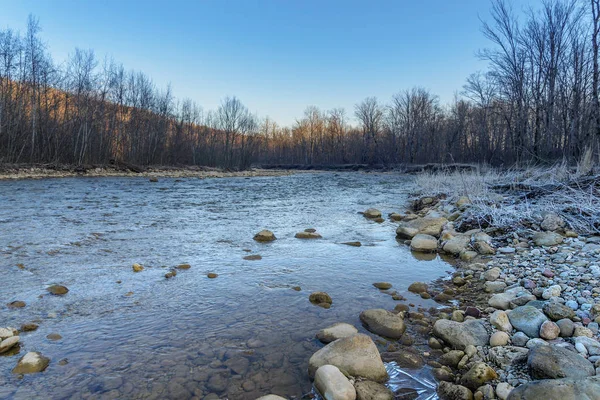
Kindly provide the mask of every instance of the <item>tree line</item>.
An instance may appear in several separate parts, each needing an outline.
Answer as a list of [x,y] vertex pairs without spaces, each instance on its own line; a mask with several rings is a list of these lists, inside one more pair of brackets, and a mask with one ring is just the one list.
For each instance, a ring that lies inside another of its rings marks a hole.
[[441,104],[438,97],[427,89],[417,87],[398,92],[387,103],[370,96],[360,102],[349,112],[341,108],[325,111],[310,105],[291,127],[281,126],[269,118],[258,118],[236,97],[225,98],[216,110],[206,111],[190,99],[177,100],[169,87],[160,90],[143,72],[127,71],[124,66],[109,59],[98,59],[92,50],[76,49],[62,65],[54,61],[42,39],[39,21],[30,15],[24,35],[9,29],[0,30],[0,163],[36,163],[103,164],[115,160],[144,165],[201,165],[244,169],[254,163],[273,164],[385,164],[439,162],[484,162],[496,165],[507,165],[525,161],[547,162],[559,159],[577,160],[588,149],[597,150],[600,136],[600,117],[598,52],[600,31],[600,0],[544,0],[538,8],[528,10],[520,17],[505,0],[492,0],[491,19],[482,23],[482,32],[491,44],[477,55],[488,62],[488,70],[477,72],[468,77],[462,89],[449,104]]

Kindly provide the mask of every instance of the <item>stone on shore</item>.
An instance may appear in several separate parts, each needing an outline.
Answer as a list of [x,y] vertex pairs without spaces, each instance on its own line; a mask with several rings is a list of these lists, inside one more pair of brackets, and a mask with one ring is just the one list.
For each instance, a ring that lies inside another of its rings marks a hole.
[[575,338],[575,343],[578,344],[583,345],[590,356],[600,356],[600,342],[591,338],[589,338],[585,336],[580,336]]
[[50,359],[44,356],[38,352],[29,352],[20,358],[12,372],[16,374],[29,374],[34,373],[41,372],[46,369],[50,361]]
[[389,311],[382,309],[372,309],[363,311],[360,315],[360,319],[361,321],[369,331],[382,336],[394,339],[399,339],[406,329],[403,317],[399,314],[395,314]]
[[[269,395],[262,396],[256,399],[257,400],[288,400],[278,395],[269,394]],[[218,400],[218,397],[217,398]]]
[[470,389],[475,390],[479,387],[483,385],[487,382],[498,378],[497,373],[491,367],[486,364],[482,362],[477,362],[461,377],[460,384]]
[[552,340],[556,339],[559,335],[560,333],[560,329],[558,325],[554,322],[550,321],[546,321],[541,325],[539,335],[542,339],[548,340]]
[[508,397],[508,400],[557,400],[578,399],[595,400],[599,398],[600,388],[600,375],[582,379],[572,379],[568,378],[562,379],[552,379],[530,382],[519,386],[513,389]]
[[426,292],[428,288],[428,286],[426,283],[422,282],[414,282],[408,287],[408,291],[419,294],[419,293]]
[[20,337],[18,336],[12,336],[5,339],[0,342],[0,354],[6,352],[12,348],[19,343]]
[[351,336],[359,332],[353,325],[345,323],[337,323],[330,326],[319,331],[316,335],[317,339],[326,344],[342,338]]
[[412,251],[427,253],[432,253],[437,251],[438,243],[436,238],[430,235],[424,234],[417,234],[412,238],[411,242],[410,247]]
[[451,383],[443,381],[441,381],[438,386],[437,391],[440,400],[473,400],[473,394],[470,389],[464,386]]
[[531,375],[535,379],[583,378],[595,375],[595,370],[593,365],[587,360],[577,353],[561,347],[553,346],[536,346],[530,350],[527,362]]
[[253,239],[256,241],[261,242],[268,242],[276,240],[274,233],[268,230],[263,230],[254,235]]
[[560,234],[553,232],[538,232],[533,235],[533,240],[536,246],[553,246],[563,243],[563,238]]
[[439,238],[443,226],[449,221],[445,218],[424,217],[405,222],[401,222],[396,231],[397,237],[404,239],[411,239],[418,234],[427,234]]
[[501,310],[497,310],[491,314],[489,318],[491,325],[500,330],[506,332],[511,332],[513,328],[508,317],[505,311]]
[[499,367],[505,369],[509,367],[514,364],[519,363],[526,361],[529,351],[528,349],[522,347],[512,346],[500,346],[496,347],[490,348],[488,353],[490,361],[491,361]]
[[539,333],[542,323],[548,320],[544,313],[532,306],[520,306],[509,312],[508,315],[510,322],[514,328],[524,333],[531,338],[539,338]]
[[433,331],[434,335],[442,339],[452,347],[456,349],[463,350],[469,345],[480,346],[488,345],[489,336],[481,321],[477,320],[468,320],[461,323],[443,319],[441,319],[436,321],[433,327]]
[[394,400],[394,394],[385,386],[379,383],[366,380],[355,382],[354,386],[356,391],[357,400]]
[[334,365],[323,365],[316,370],[314,383],[316,388],[322,396],[324,398],[330,400],[356,400],[356,392],[354,387],[342,372]]
[[491,335],[489,343],[491,347],[505,346],[509,343],[510,339],[509,335],[505,332],[501,331],[497,331]]
[[569,319],[564,318],[566,319],[561,319],[556,322],[559,327],[560,331],[560,337],[570,337],[573,335],[575,326],[574,325],[573,320]]
[[442,249],[445,252],[451,254],[455,256],[459,256],[462,252],[467,251],[471,239],[470,235],[459,235],[449,239],[443,244]]
[[567,318],[568,319],[573,319],[575,316],[575,312],[569,307],[565,305],[556,302],[550,301],[552,302],[547,302],[543,305],[542,310],[551,320],[556,321]]
[[55,285],[48,286],[47,291],[50,293],[54,295],[65,295],[70,290],[66,287],[61,285]]
[[6,327],[8,328],[0,328],[0,341],[8,338],[13,336],[17,336],[18,335],[18,331],[14,328]]
[[354,377],[359,377],[377,382],[384,382],[388,379],[388,375],[377,348],[375,344],[369,336],[359,333],[330,343],[312,355],[309,361],[308,373],[310,377],[314,377],[317,370],[320,366],[329,364],[334,365],[347,374]]

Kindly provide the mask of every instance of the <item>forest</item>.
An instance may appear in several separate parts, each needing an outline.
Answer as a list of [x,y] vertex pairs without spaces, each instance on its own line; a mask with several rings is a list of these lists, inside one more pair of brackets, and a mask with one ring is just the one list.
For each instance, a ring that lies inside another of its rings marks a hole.
[[60,163],[76,165],[106,164],[115,160],[140,165],[195,165],[242,169],[258,164],[300,164],[304,165],[351,164],[389,165],[427,163],[475,162],[503,166],[526,163],[548,163],[558,160],[575,161],[587,151],[597,152],[600,135],[600,115],[598,54],[600,35],[600,0],[545,0],[536,8],[517,14],[518,3],[496,0],[491,2],[491,19],[482,22],[481,32],[490,44],[476,55],[487,62],[488,68],[468,76],[452,102],[443,105],[434,93],[422,87],[402,89],[385,101],[371,96],[359,101],[353,110],[337,108],[327,111],[309,105],[292,126],[279,126],[276,121],[253,114],[237,97],[224,98],[217,110],[205,110],[191,99],[176,99],[170,87],[158,88],[146,73],[128,70],[114,60],[98,58],[92,50],[75,49],[64,64],[55,62],[42,36],[41,25],[33,15],[29,17],[26,33],[20,33],[8,28],[0,31],[0,163]]

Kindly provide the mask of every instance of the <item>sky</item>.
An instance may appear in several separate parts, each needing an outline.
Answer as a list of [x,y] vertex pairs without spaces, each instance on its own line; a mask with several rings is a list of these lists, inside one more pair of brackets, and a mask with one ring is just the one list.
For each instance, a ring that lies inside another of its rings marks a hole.
[[[27,18],[30,13],[39,19],[42,30],[41,36],[56,61],[62,62],[77,48],[94,50],[98,58],[109,56],[126,67],[146,73],[158,87],[164,88],[170,83],[176,99],[190,98],[206,109],[216,109],[225,96],[236,96],[252,111],[263,117],[268,116],[282,125],[291,125],[310,104],[326,110],[341,106],[352,116],[355,104],[372,95],[386,104],[396,92],[416,86],[423,87],[438,95],[442,104],[450,102],[472,72],[486,69],[486,63],[477,58],[477,51],[490,45],[481,33],[481,19],[489,20],[490,0],[362,0],[199,0],[195,1],[111,0],[0,0],[0,30],[9,27],[25,33]],[[515,9],[522,10],[527,0],[515,0]]]

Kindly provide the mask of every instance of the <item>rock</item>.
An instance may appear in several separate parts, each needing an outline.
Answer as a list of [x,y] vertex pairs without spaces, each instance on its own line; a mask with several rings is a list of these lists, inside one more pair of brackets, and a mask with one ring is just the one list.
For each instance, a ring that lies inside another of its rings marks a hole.
[[472,204],[471,203],[471,200],[466,196],[463,196],[459,197],[455,204],[456,204],[456,206],[460,208],[461,207]]
[[541,346],[549,346],[549,343],[544,340],[545,339],[538,338],[534,338],[527,341],[526,346],[529,349],[533,349],[534,347]]
[[386,371],[378,350],[375,344],[369,336],[359,333],[330,343],[318,351],[310,357],[308,370],[309,376],[314,377],[316,371],[320,366],[329,364],[334,365],[344,372],[351,376],[360,377],[377,382],[384,382],[388,379],[388,375]]
[[16,374],[27,374],[41,372],[46,369],[51,359],[43,356],[40,352],[29,352],[20,358],[12,372]]
[[33,331],[37,330],[39,326],[35,323],[32,322],[28,323],[22,324],[20,329],[22,332],[26,332]]
[[408,287],[408,291],[415,293],[419,293],[426,292],[428,288],[428,286],[426,283],[422,282],[414,282]]
[[489,360],[499,367],[499,368],[506,369],[515,364],[523,362],[526,360],[529,352],[529,350],[525,348],[513,346],[501,346],[497,347],[490,348],[488,354]]
[[276,240],[276,238],[272,231],[267,230],[263,230],[254,235],[253,239],[256,241],[261,242],[268,242]]
[[395,314],[389,311],[382,309],[372,309],[363,311],[360,315],[360,320],[366,327],[370,331],[379,335],[395,339],[399,339],[405,331],[406,327],[401,314]]
[[304,239],[319,239],[323,237],[319,234],[315,232],[308,232],[302,231],[304,232],[299,232],[295,234],[295,238]]
[[505,382],[501,382],[497,385],[496,390],[496,396],[501,400],[506,400],[510,394],[510,393],[513,389],[513,387],[509,384]]
[[576,353],[561,347],[553,346],[537,346],[530,350],[527,362],[531,375],[535,379],[581,378],[594,375],[595,371],[594,366],[587,360]]
[[465,356],[465,352],[458,350],[451,350],[439,357],[438,362],[443,365],[445,365],[452,368],[456,368],[461,360]]
[[542,310],[551,320],[556,321],[567,318],[572,320],[575,316],[575,312],[569,307],[565,305],[553,301],[551,302],[546,302],[543,306]]
[[487,382],[498,378],[497,373],[491,367],[486,364],[482,362],[477,362],[470,368],[468,372],[461,377],[460,384],[470,389],[475,390]]
[[514,345],[523,347],[527,345],[526,344],[530,339],[525,333],[521,332],[516,332],[512,337],[511,341]]
[[210,273],[207,274],[207,277],[210,279],[214,279],[218,277],[218,274],[210,272]]
[[469,262],[476,258],[478,255],[478,253],[474,251],[465,250],[467,251],[462,251],[460,254],[460,258],[462,261]]
[[391,288],[392,286],[392,284],[387,282],[375,282],[377,283],[373,283],[373,286],[381,290],[386,290]]
[[393,221],[400,221],[404,219],[404,215],[394,212],[389,214],[389,218]]
[[458,385],[443,381],[441,381],[438,386],[437,391],[440,400],[473,400],[473,394],[470,389],[464,386]]
[[325,292],[314,292],[309,295],[309,301],[314,304],[319,305],[326,305],[324,304],[330,305],[332,304],[332,300],[330,296]]
[[187,270],[191,268],[191,265],[189,264],[181,264],[177,266],[176,265],[176,269],[183,270]]
[[467,306],[464,311],[465,316],[470,316],[476,318],[480,318],[481,316],[481,310],[480,310],[476,307],[471,306]]
[[555,323],[551,321],[546,321],[541,325],[539,335],[542,339],[548,340],[552,340],[556,339],[559,335],[560,334],[560,330],[559,326]]
[[510,322],[514,328],[525,333],[528,336],[532,338],[538,338],[540,329],[542,323],[548,320],[544,313],[532,306],[521,306],[512,310],[508,315]]
[[423,218],[419,218],[409,221],[405,221],[401,222],[396,231],[397,237],[404,239],[411,239],[418,234],[427,234],[439,238],[443,226],[449,221],[445,218],[438,218],[427,217]]
[[165,274],[165,278],[168,279],[175,277],[177,274],[176,270],[174,269],[170,271]]
[[452,313],[451,319],[452,321],[463,322],[464,320],[464,312],[460,310],[454,310]]
[[50,340],[55,341],[62,339],[62,336],[60,334],[56,333],[51,333],[47,335],[46,338]]
[[352,241],[350,242],[344,242],[340,244],[342,244],[354,247],[360,247],[362,246],[361,242],[357,241]]
[[558,326],[560,331],[559,335],[561,336],[559,337],[570,337],[573,335],[574,331],[574,324],[572,320],[570,319],[562,319],[556,322]]
[[471,239],[470,235],[458,235],[453,237],[445,242],[442,247],[442,250],[447,253],[451,254],[455,256],[459,256],[463,252],[467,251]]
[[26,303],[22,301],[14,301],[7,304],[8,309],[9,308],[24,308],[26,305]]
[[597,400],[600,392],[600,375],[582,379],[557,379],[536,381],[527,383],[517,387],[511,391],[508,400],[537,400],[541,399],[548,400],[561,400],[574,399]]
[[501,247],[497,249],[499,253],[506,254],[514,254],[516,251],[517,250],[513,247]]
[[52,285],[47,288],[47,290],[48,292],[54,295],[65,295],[70,290],[66,287],[61,285]]
[[411,250],[414,251],[428,253],[432,253],[437,251],[438,244],[436,238],[430,235],[424,234],[417,234],[412,238],[410,246]]
[[397,351],[395,352],[387,352],[381,353],[382,360],[385,362],[396,362],[400,368],[413,369],[419,369],[423,367],[424,363],[423,359],[417,354],[411,352],[403,351]]
[[491,325],[500,330],[506,332],[511,332],[513,328],[505,311],[498,310],[493,313],[489,317]]
[[465,355],[466,355],[470,358],[477,354],[477,349],[475,346],[471,345],[467,345],[465,348]]
[[143,271],[144,267],[141,265],[137,263],[134,263],[132,266],[133,273],[134,272],[139,272]]
[[151,177],[150,179],[149,177],[149,182],[155,183],[158,182],[158,178],[156,177]]
[[253,255],[244,256],[243,259],[245,260],[252,261],[261,260],[262,258],[263,257],[257,254],[253,254]]
[[502,271],[501,269],[497,267],[493,267],[485,272],[483,276],[486,281],[494,281],[498,279]]
[[484,241],[476,241],[474,245],[474,249],[480,254],[485,255],[492,255],[496,253],[496,250],[488,243]]
[[483,324],[478,320],[468,320],[462,323],[441,319],[436,321],[433,327],[433,333],[437,336],[456,349],[464,350],[467,345],[482,346],[487,345],[489,340],[489,336]]
[[575,343],[583,345],[590,356],[600,356],[600,344],[598,341],[588,337],[584,336],[580,336],[575,338]]
[[575,326],[573,334],[573,337],[578,337],[583,336],[591,338],[594,336],[592,331],[588,328],[580,326]]
[[379,218],[383,215],[382,214],[381,211],[377,209],[373,208],[370,208],[363,212],[364,217],[372,219]]
[[454,375],[448,367],[444,367],[446,368],[433,368],[432,371],[431,371],[435,379],[439,381],[454,382]]
[[484,283],[484,291],[488,293],[500,293],[504,291],[507,286],[505,282],[499,281],[488,281]]
[[359,332],[353,325],[345,323],[337,323],[332,325],[317,332],[316,336],[321,342],[325,343],[329,343],[338,339],[351,336]]
[[503,310],[506,310],[510,308],[512,302],[518,301],[525,303],[531,300],[535,300],[537,298],[525,289],[521,287],[516,287],[507,290],[503,293],[499,293],[495,294],[488,299],[488,304],[492,307]]
[[507,333],[502,331],[498,331],[491,335],[490,340],[490,346],[493,347],[502,346],[506,346],[509,342],[510,338],[508,334]]
[[[286,400],[286,399],[280,396],[276,395],[268,394],[270,395],[263,396],[256,399],[257,400]],[[218,400],[218,397],[217,398]]]
[[533,235],[533,240],[536,246],[554,246],[559,244],[563,242],[563,238],[560,234],[553,232],[538,232]]
[[559,285],[554,285],[545,289],[542,294],[542,298],[546,299],[547,300],[551,298],[560,296],[561,292],[561,286]]
[[6,328],[0,328],[0,341],[1,341],[10,337],[19,335],[17,330],[13,328],[8,327]]
[[566,225],[564,219],[555,213],[547,213],[544,217],[542,222],[540,225],[541,228],[546,231],[556,231],[563,228]]
[[356,392],[356,396],[357,400],[394,400],[394,395],[390,389],[379,383],[371,381],[356,381],[354,385]]
[[19,343],[20,337],[18,336],[12,336],[5,339],[0,342],[0,354],[6,352]]
[[323,365],[316,370],[314,383],[316,388],[325,399],[338,400],[356,400],[356,392],[354,387],[339,369],[332,365]]

